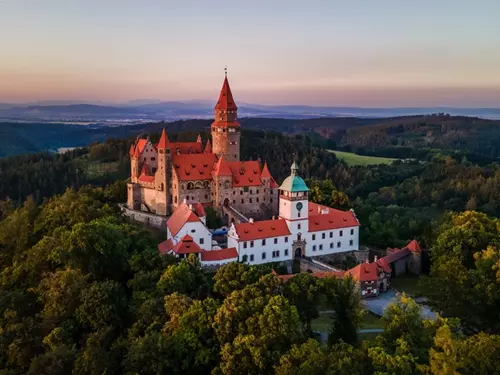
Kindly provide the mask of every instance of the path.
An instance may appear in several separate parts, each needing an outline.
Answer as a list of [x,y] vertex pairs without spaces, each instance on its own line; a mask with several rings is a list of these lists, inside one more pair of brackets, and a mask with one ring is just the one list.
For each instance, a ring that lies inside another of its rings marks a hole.
[[[374,298],[365,299],[362,301],[366,309],[379,316],[382,316],[386,308],[391,304],[396,302],[397,297],[397,293],[392,289],[385,292],[381,293],[378,297]],[[422,314],[424,318],[429,319],[436,319],[436,313],[431,310],[425,305],[420,305],[422,309]]]

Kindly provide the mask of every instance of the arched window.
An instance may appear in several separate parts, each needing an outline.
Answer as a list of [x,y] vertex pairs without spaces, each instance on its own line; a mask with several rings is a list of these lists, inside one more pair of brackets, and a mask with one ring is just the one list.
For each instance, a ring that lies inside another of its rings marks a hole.
[[191,182],[190,181],[187,185],[187,189],[190,190],[194,189],[194,184]]
[[177,204],[177,196],[175,196],[174,201],[175,204]]

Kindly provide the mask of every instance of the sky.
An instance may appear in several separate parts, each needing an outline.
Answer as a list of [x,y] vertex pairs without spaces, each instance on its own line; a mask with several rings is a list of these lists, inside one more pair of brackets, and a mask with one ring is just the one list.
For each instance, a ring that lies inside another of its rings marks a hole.
[[197,0],[0,0],[0,102],[19,102],[43,100],[71,100],[112,103],[138,99],[181,100],[216,100],[223,78],[226,65],[235,100],[240,103],[381,107],[422,106],[500,107],[500,0],[420,0],[416,1],[376,0]]

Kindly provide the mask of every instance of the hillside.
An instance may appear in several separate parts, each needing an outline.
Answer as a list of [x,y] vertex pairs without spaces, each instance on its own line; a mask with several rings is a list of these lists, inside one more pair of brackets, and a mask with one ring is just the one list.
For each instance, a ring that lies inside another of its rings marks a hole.
[[[315,143],[328,148],[357,153],[363,155],[396,158],[426,158],[430,150],[440,150],[452,152],[458,150],[472,154],[471,157],[480,156],[493,159],[500,157],[500,120],[488,120],[470,117],[439,115],[425,115],[375,119],[347,117],[343,118],[290,119],[276,118],[242,118],[240,122],[244,130],[260,130],[273,131],[289,134],[308,134]],[[0,157],[25,153],[54,150],[61,147],[75,147],[110,138],[123,138],[134,137],[142,133],[155,133],[164,126],[170,132],[188,131],[193,132],[208,131],[212,120],[205,119],[168,122],[159,122],[125,126],[115,126],[93,125],[82,126],[63,124],[39,123],[0,123]]]

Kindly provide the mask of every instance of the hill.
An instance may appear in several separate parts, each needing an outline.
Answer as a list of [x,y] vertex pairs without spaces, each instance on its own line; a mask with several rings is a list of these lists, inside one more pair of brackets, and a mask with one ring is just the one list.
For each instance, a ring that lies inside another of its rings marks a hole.
[[370,156],[360,155],[353,153],[335,150],[327,150],[330,152],[335,154],[337,158],[342,160],[350,166],[360,165],[365,166],[369,165],[390,164],[395,160],[399,160],[397,159],[387,158]]

